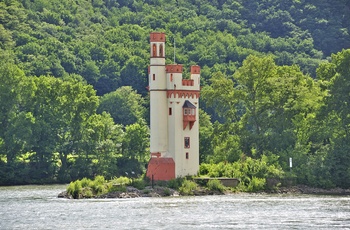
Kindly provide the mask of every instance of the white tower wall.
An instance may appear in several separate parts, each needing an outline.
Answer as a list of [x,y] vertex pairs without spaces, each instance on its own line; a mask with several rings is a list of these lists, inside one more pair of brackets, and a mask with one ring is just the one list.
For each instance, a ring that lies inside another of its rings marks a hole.
[[165,156],[168,149],[167,116],[167,111],[163,108],[167,108],[167,100],[166,91],[167,87],[165,69],[165,35],[161,33],[156,33],[151,37],[150,48],[150,52],[151,56],[150,60],[149,77],[150,105],[150,127],[151,125],[150,134],[150,149],[151,153],[156,153],[158,152]]
[[[183,130],[183,105],[185,100],[189,100],[193,104],[198,104],[198,98],[173,98],[173,97],[169,99],[169,103],[173,108],[173,117],[169,121],[169,151],[172,155],[174,159],[175,163],[175,173],[176,177],[184,177],[188,175],[196,175],[199,169],[199,145],[198,122],[198,109],[196,109],[196,121],[191,130],[189,125]],[[190,138],[190,148],[185,148],[185,138]],[[186,159],[186,152],[188,155],[188,159]]]
[[[190,79],[183,79],[182,74],[182,65],[175,64],[169,65],[165,65],[165,33],[151,33],[150,40],[150,51],[151,55],[149,72],[150,110],[150,151],[152,155],[151,161],[151,167],[149,164],[147,175],[153,178],[154,175],[161,180],[168,180],[177,177],[183,177],[189,175],[196,175],[199,169],[199,115],[198,117],[199,105],[198,100],[200,88],[200,66],[192,66]],[[196,111],[194,116],[192,113],[190,116],[184,115],[184,109]],[[190,146],[185,147],[185,138],[189,138]],[[173,159],[173,164],[169,163],[169,159]]]

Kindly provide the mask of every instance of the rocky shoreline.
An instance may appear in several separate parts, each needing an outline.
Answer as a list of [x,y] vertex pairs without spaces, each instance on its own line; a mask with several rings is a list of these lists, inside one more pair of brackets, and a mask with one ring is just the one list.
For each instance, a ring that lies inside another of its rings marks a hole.
[[[179,192],[173,189],[165,187],[157,186],[153,187],[149,186],[142,190],[140,190],[131,186],[127,186],[125,192],[112,192],[105,194],[93,197],[92,198],[100,199],[113,198],[128,198],[151,197],[157,197],[178,196],[182,196]],[[309,187],[304,185],[300,185],[296,186],[286,187],[281,187],[274,190],[261,191],[255,193],[262,194],[298,194],[321,195],[350,195],[350,189],[335,188],[331,189],[326,189]],[[225,192],[213,191],[201,188],[192,192],[194,196],[216,195],[233,194],[235,192],[227,191]],[[64,191],[58,194],[58,198],[74,199],[72,196],[68,195],[67,191]]]
[[[92,197],[91,198],[101,199],[108,198],[127,198],[150,197],[158,197],[177,196],[181,196],[181,194],[177,191],[173,189],[166,187],[159,186],[155,186],[152,188],[151,186],[147,186],[145,189],[141,190],[131,186],[127,186],[125,192],[117,191],[119,192],[112,192]],[[193,195],[195,196],[214,195],[221,195],[225,194],[225,193],[218,191],[212,191],[204,188],[200,188],[198,189],[193,191]],[[66,192],[68,191],[64,191],[58,194],[58,198],[74,199],[73,198],[73,197]],[[83,199],[86,197],[80,197]]]
[[277,188],[276,190],[270,191],[267,193],[287,194],[296,194],[325,195],[350,195],[350,189],[335,188],[329,189],[316,188],[303,185],[299,185],[297,186],[285,187]]

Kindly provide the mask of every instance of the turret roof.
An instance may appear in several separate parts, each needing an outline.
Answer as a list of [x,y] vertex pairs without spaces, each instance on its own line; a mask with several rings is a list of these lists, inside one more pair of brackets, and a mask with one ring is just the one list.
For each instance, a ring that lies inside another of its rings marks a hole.
[[190,101],[186,100],[184,103],[183,108],[195,108],[197,107],[193,105]]

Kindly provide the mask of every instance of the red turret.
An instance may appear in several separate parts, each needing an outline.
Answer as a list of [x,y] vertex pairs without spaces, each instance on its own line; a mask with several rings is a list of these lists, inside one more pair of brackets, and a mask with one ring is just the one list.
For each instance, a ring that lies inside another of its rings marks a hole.
[[166,39],[165,33],[161,32],[154,32],[150,33],[150,42],[165,42],[165,37]]
[[168,64],[170,65],[166,65],[166,73],[182,73],[183,69],[182,65],[180,64]]
[[192,66],[191,67],[191,74],[200,74],[200,66],[196,65]]

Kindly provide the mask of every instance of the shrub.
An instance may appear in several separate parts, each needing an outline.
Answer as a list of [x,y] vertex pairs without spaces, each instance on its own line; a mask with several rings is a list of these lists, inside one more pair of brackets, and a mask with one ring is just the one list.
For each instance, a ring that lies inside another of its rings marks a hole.
[[78,181],[72,182],[70,183],[67,189],[67,193],[73,197],[75,199],[79,199],[81,196],[82,187],[81,185],[81,181],[77,180]]
[[183,178],[174,178],[176,179],[169,180],[167,184],[168,187],[173,189],[178,190],[182,184],[184,180]]
[[132,184],[132,186],[140,190],[143,190],[146,186],[146,182],[141,178],[137,179],[134,179],[131,184]]
[[196,190],[198,186],[197,185],[194,181],[187,180],[185,179],[182,184],[180,188],[179,189],[180,194],[183,195],[192,195],[194,194],[194,190]]
[[171,194],[171,192],[169,188],[165,188],[163,192],[164,192],[164,196],[170,196]]
[[127,185],[131,184],[132,180],[130,178],[124,177],[121,177],[117,178],[113,178],[108,184],[107,189],[108,187],[108,192],[126,192],[127,189],[126,188]]
[[108,190],[106,186],[107,185],[102,184],[98,184],[96,185],[95,183],[94,190],[95,194],[98,195],[104,194],[108,192]]
[[74,182],[70,182],[70,183],[67,188],[67,193],[72,196],[73,196],[74,190]]
[[109,184],[108,188],[108,192],[126,192],[127,190],[126,186],[124,185]]
[[250,181],[250,182],[247,187],[247,191],[252,192],[254,192],[262,190],[265,188],[266,180],[265,178],[261,178],[255,177],[253,176],[251,180]]
[[89,187],[91,186],[91,182],[93,182],[91,180],[85,177],[81,180],[81,184],[82,188]]
[[84,188],[83,188],[81,193],[82,197],[87,198],[91,198],[93,197],[93,193],[91,189],[92,188],[86,187]]
[[223,192],[225,190],[225,186],[223,186],[221,182],[217,179],[211,179],[213,180],[209,180],[207,184],[208,189],[212,191],[216,191]]
[[199,174],[202,175],[207,175],[209,173],[210,165],[211,164],[202,163],[199,168]]
[[129,178],[125,177],[121,177],[117,178],[113,178],[111,181],[111,183],[113,183],[115,185],[128,185],[133,181]]
[[100,175],[99,175],[95,177],[93,182],[94,182],[95,185],[100,185],[105,183],[105,179],[104,176]]
[[158,186],[163,187],[167,186],[167,181],[154,181],[153,184]]

